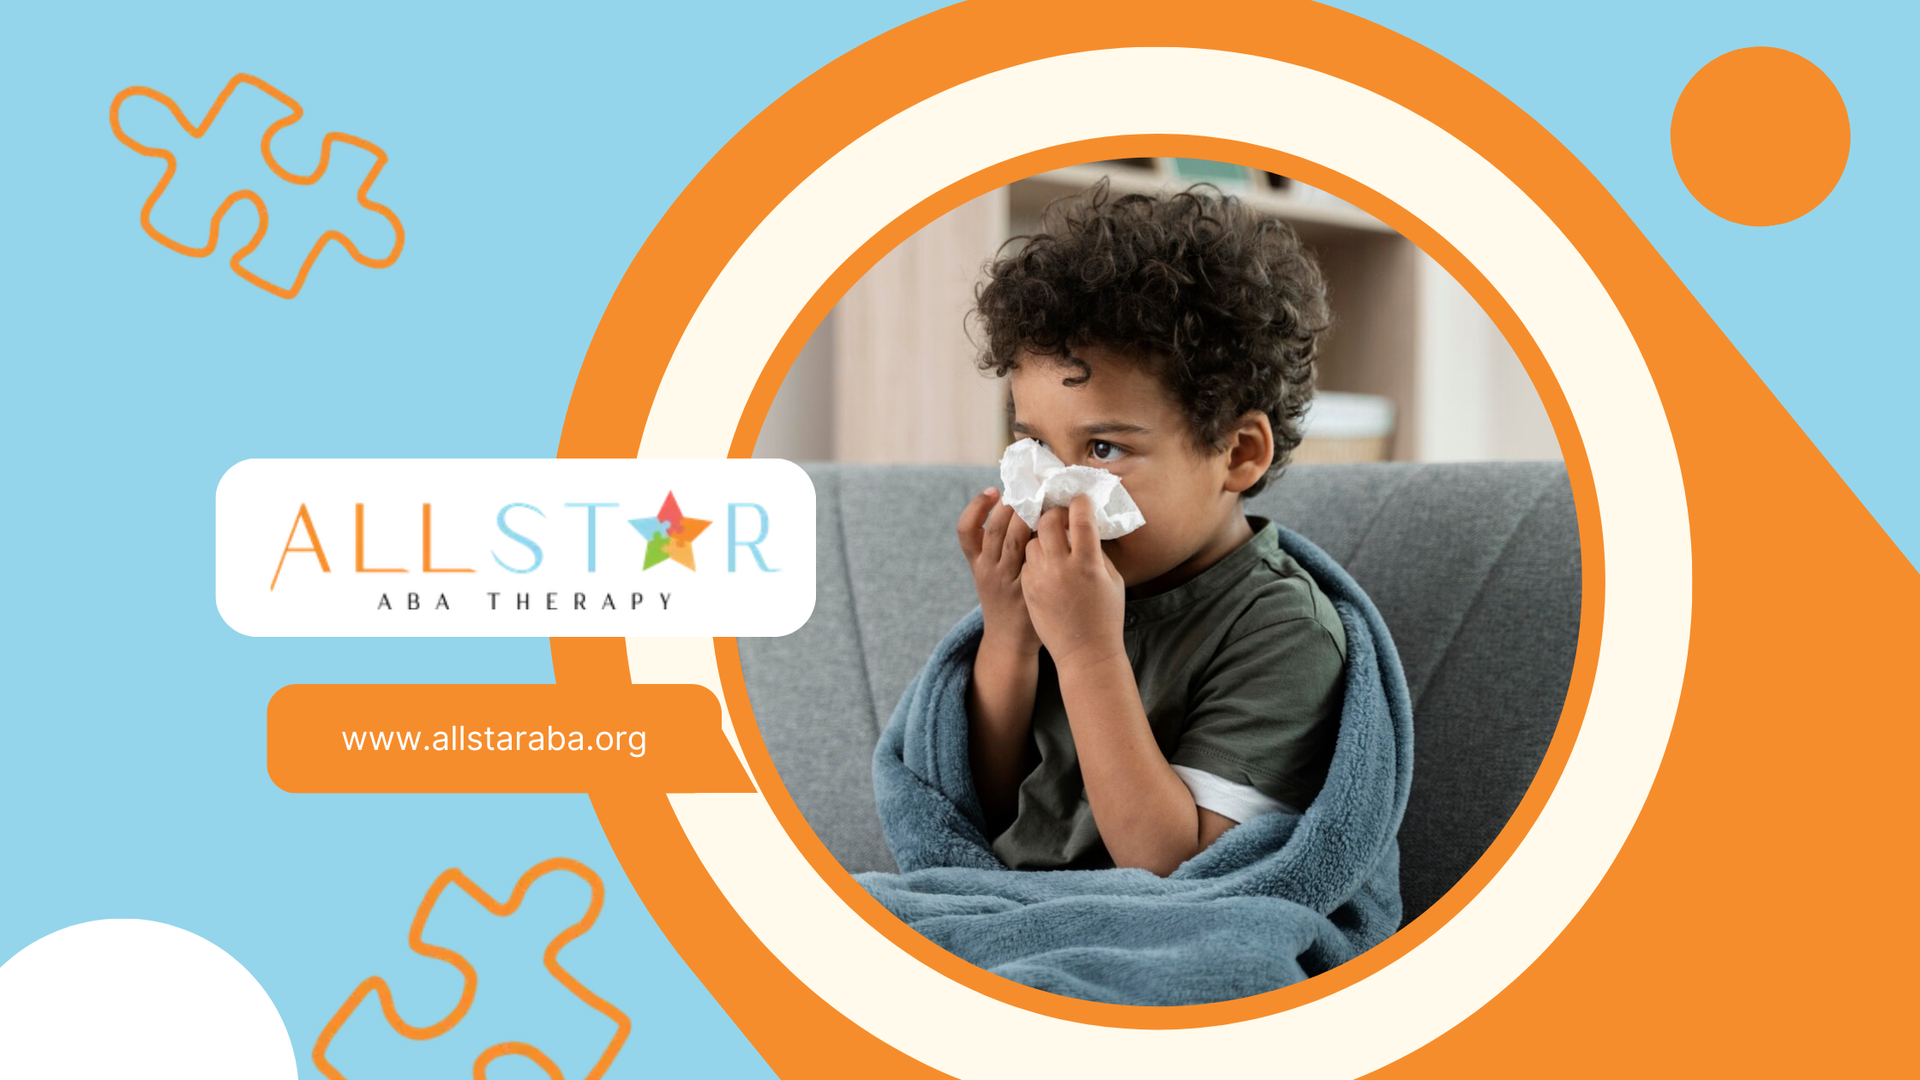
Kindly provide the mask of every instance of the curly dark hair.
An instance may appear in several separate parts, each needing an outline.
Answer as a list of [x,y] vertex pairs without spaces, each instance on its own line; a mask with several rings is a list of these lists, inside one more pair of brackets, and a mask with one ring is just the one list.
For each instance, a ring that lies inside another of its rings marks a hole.
[[1090,189],[1048,205],[1037,234],[1013,237],[984,267],[971,313],[986,331],[978,367],[1000,377],[1015,368],[1022,353],[1051,357],[1080,371],[1062,382],[1081,386],[1092,369],[1072,349],[1098,343],[1148,367],[1169,390],[1187,417],[1194,445],[1204,452],[1220,452],[1234,423],[1255,409],[1268,413],[1276,448],[1270,470],[1243,494],[1255,495],[1280,475],[1301,438],[1300,420],[1313,394],[1318,343],[1331,326],[1326,285],[1318,265],[1290,226],[1205,183],[1166,195],[1129,194],[1114,199],[1104,178]]

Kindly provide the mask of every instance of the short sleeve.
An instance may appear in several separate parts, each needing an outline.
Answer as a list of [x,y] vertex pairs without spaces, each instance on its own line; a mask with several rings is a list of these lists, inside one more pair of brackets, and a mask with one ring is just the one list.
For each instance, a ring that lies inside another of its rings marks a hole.
[[1311,616],[1287,619],[1232,632],[1197,677],[1182,732],[1168,761],[1250,787],[1294,807],[1305,808],[1319,792],[1330,762],[1344,690],[1344,652],[1330,630]]
[[1236,823],[1244,822],[1263,814],[1279,812],[1298,814],[1298,809],[1271,797],[1251,786],[1231,782],[1210,773],[1180,765],[1172,765],[1172,769],[1188,788],[1197,807],[1212,811]]

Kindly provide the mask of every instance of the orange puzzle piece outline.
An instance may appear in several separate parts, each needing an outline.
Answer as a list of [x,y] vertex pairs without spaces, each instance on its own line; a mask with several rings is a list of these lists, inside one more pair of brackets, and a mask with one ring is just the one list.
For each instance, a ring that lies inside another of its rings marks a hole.
[[[359,984],[322,1030],[312,1050],[312,1061],[329,1080],[349,1080],[326,1059],[326,1051],[337,1033],[369,993],[375,994],[389,1027],[409,1039],[428,1040],[447,1033],[465,1017],[476,997],[478,976],[470,962],[451,949],[424,942],[421,936],[429,916],[447,886],[455,884],[492,914],[503,917],[515,913],[531,885],[546,874],[562,869],[588,882],[592,899],[582,918],[556,935],[543,952],[543,964],[552,976],[587,1005],[616,1022],[617,1031],[584,1080],[598,1080],[611,1065],[630,1033],[631,1021],[623,1012],[592,993],[558,963],[558,953],[565,945],[588,931],[596,921],[604,900],[604,883],[594,871],[575,860],[557,857],[539,863],[523,874],[504,903],[497,902],[456,867],[447,870],[434,879],[416,913],[408,935],[409,947],[418,954],[445,961],[462,973],[463,987],[458,1002],[445,1018],[425,1026],[410,1025],[400,1017],[387,982],[379,976],[371,976]],[[488,1064],[502,1056],[521,1056],[539,1065],[551,1080],[564,1080],[560,1068],[544,1053],[528,1043],[509,1041],[489,1046],[474,1060],[474,1080],[484,1080]]]
[[[128,87],[117,94],[110,105],[110,125],[117,140],[140,155],[165,160],[166,171],[141,208],[140,222],[147,235],[175,252],[199,259],[212,253],[217,246],[221,223],[228,209],[243,198],[253,203],[259,215],[259,224],[252,238],[229,261],[230,268],[249,283],[287,300],[299,295],[308,274],[327,242],[336,240],[359,265],[375,269],[391,266],[399,258],[404,244],[404,231],[398,216],[387,207],[371,200],[367,194],[389,159],[383,149],[369,141],[339,132],[328,132],[322,139],[318,168],[304,177],[281,168],[269,146],[276,133],[300,120],[305,112],[298,102],[261,79],[242,73],[231,78],[198,126],[190,123],[181,108],[167,95],[143,86]],[[151,212],[168,187],[178,166],[175,156],[167,150],[143,145],[125,133],[120,124],[120,108],[129,97],[142,96],[166,106],[180,127],[196,140],[207,132],[232,93],[242,84],[258,88],[291,110],[291,114],[267,126],[261,140],[261,153],[266,165],[280,179],[298,185],[313,185],[327,173],[333,142],[344,142],[374,154],[375,163],[356,192],[359,205],[384,217],[394,229],[395,239],[391,253],[382,259],[368,259],[345,234],[337,230],[326,230],[310,249],[291,287],[284,289],[246,269],[241,263],[261,242],[267,233],[269,218],[265,200],[249,188],[230,193],[211,217],[209,237],[204,247],[194,248],[176,241],[159,231],[150,221]]]

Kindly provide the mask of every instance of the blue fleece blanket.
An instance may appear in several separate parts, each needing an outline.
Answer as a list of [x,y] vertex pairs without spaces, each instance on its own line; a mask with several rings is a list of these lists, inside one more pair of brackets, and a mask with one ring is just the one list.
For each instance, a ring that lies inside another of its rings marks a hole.
[[915,930],[964,959],[1020,983],[1075,998],[1135,1005],[1211,1003],[1271,991],[1342,964],[1396,932],[1401,918],[1397,833],[1406,807],[1412,772],[1412,713],[1402,667],[1387,628],[1369,598],[1337,563],[1307,539],[1281,527],[1279,542],[1318,582],[1339,611],[1348,643],[1345,696],[1333,758],[1324,788],[1303,814],[1272,813],[1242,822],[1164,879],[1143,869],[1013,871],[990,848],[970,771],[966,693],[983,623],[977,607],[947,634],[903,695],[876,747],[872,769],[884,834],[902,872],[857,874],[863,888]]

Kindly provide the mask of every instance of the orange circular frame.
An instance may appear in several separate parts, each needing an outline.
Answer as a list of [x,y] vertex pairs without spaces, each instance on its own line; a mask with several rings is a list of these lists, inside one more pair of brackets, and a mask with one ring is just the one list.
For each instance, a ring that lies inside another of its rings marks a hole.
[[1265,147],[1202,136],[1136,135],[1080,141],[1021,156],[975,174],[924,200],[860,248],[815,295],[786,335],[751,393],[729,452],[732,457],[749,457],[774,398],[798,351],[849,287],[903,240],[959,205],[1020,178],[1087,161],[1163,156],[1237,162],[1299,179],[1358,205],[1411,240],[1447,269],[1480,302],[1513,347],[1537,387],[1560,441],[1576,503],[1582,551],[1582,607],[1579,640],[1562,715],[1535,779],[1507,824],[1466,875],[1427,911],[1379,945],[1329,972],[1267,993],[1217,1003],[1155,1007],[1100,1003],[1043,992],[990,972],[945,951],[901,922],[868,894],[820,842],[785,788],[756,726],[734,639],[716,639],[716,653],[729,715],[760,790],[800,852],[848,906],[899,947],[956,982],[1021,1008],[1070,1021],[1133,1028],[1202,1027],[1268,1015],[1326,996],[1373,973],[1422,942],[1476,895],[1518,845],[1553,790],[1578,732],[1592,686],[1604,597],[1599,516],[1590,469],[1568,406],[1543,355],[1514,312],[1480,273],[1441,236],[1381,194],[1316,163]]
[[[1552,219],[1594,270],[1633,332],[1666,410],[1686,477],[1696,565],[1693,630],[1724,642],[1758,641],[1754,613],[1739,606],[1740,575],[1761,571],[1744,506],[1695,497],[1698,478],[1748,485],[1738,446],[1767,438],[1773,479],[1871,540],[1872,524],[1605,190],[1553,137],[1504,97],[1433,52],[1360,18],[1310,3],[1231,3],[1213,19],[1170,22],[1158,6],[1126,2],[1090,21],[1075,13],[987,0],[944,9],[884,34],[828,64],[759,114],[692,181],[647,239],[610,302],[580,371],[559,445],[560,457],[633,457],[666,363],[709,286],[749,234],[790,191],[841,148],[901,110],[970,79],[1021,63],[1074,52],[1142,46],[1201,48],[1263,56],[1349,81],[1412,110],[1465,143],[1513,181]],[[783,788],[753,721],[733,639],[716,639],[716,658],[737,735],[763,793],[796,846],[849,907],[902,949],[953,980],[1021,1008],[1081,1023],[1136,1028],[1212,1026],[1272,1014],[1339,991],[1403,955],[1452,917],[1492,878],[1536,819],[1567,760],[1593,683],[1604,581],[1597,498],[1582,442],[1546,361],[1506,302],[1448,242],[1387,199],[1334,172],[1272,148],[1197,137],[1145,132],[1048,148],[964,177],[926,199],[860,248],[812,297],[774,351],[747,403],[729,453],[749,456],[777,387],[807,338],[839,297],[887,251],[951,207],[1020,177],[1083,160],[1167,154],[1234,161],[1297,177],[1358,204],[1417,244],[1454,276],[1493,318],[1528,371],[1558,433],[1576,503],[1583,556],[1583,601],[1579,645],[1561,723],[1522,805],[1471,871],[1429,911],[1356,960],[1295,986],[1236,1001],[1164,1009],[1106,1005],[1043,993],[988,973],[930,944],[875,903],[822,847]],[[664,796],[595,792],[592,805],[651,916],[772,1067],[782,1076],[939,1075],[856,1025],[810,990],[757,939],[704,870]],[[1685,1033],[1713,1023],[1734,1031],[1773,1009],[1782,1026],[1828,1009],[1798,998],[1785,1013],[1762,985],[1713,984],[1720,997],[1704,1001],[1682,980],[1655,980],[1611,962],[1666,924],[1644,911],[1592,902],[1525,975],[1535,993],[1503,993],[1464,1023],[1388,1068],[1479,1075],[1488,1061],[1523,1051],[1550,1055],[1560,1039],[1579,1038],[1587,1055],[1571,1071],[1601,1073],[1641,1060],[1607,1023],[1620,1017],[1603,1008],[1586,1017],[1564,1005],[1633,1000],[1635,1021],[1659,1038],[1671,1064],[1686,1060]],[[1652,837],[1637,827],[1615,864],[1634,852],[1642,880],[1690,866],[1699,856],[1688,836],[1716,821],[1710,803],[1750,796],[1737,781],[1702,768],[1699,749],[1669,746],[1661,778],[1682,760],[1690,799],[1663,805],[1669,826]],[[624,640],[553,639],[556,681],[629,682]],[[1691,656],[1681,710],[1764,708],[1767,694],[1721,682],[1702,692]],[[1769,1046],[1744,1057],[1721,1044],[1700,1063],[1774,1062]],[[1836,996],[1835,1016],[1861,1002]]]

